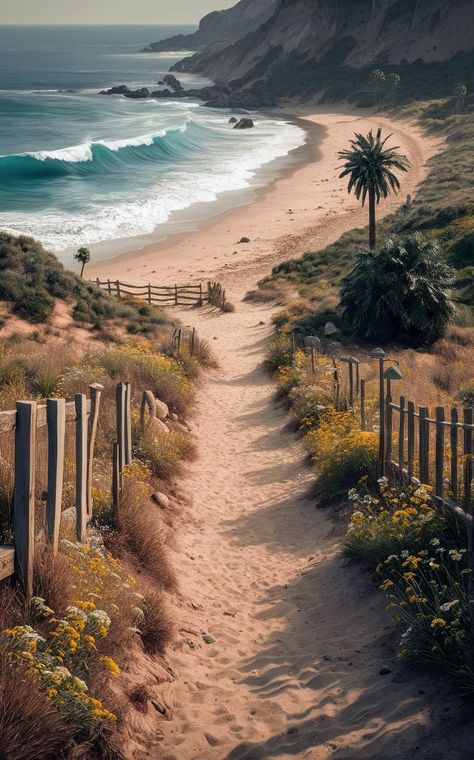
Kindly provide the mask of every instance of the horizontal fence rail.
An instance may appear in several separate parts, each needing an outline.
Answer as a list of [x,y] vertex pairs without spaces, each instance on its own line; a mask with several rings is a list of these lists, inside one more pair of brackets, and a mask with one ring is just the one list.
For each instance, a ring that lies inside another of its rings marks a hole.
[[225,291],[220,283],[214,282],[184,285],[158,286],[150,283],[137,285],[109,279],[103,280],[97,278],[94,282],[100,289],[117,298],[129,297],[138,298],[144,300],[150,305],[165,306],[200,306],[207,304],[223,309],[227,298]]

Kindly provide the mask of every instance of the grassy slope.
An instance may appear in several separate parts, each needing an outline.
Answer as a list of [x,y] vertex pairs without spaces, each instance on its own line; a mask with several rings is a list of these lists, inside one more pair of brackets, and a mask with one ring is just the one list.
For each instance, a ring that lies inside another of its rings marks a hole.
[[[459,302],[459,319],[466,324],[472,323],[474,302],[474,207],[472,166],[474,162],[474,98],[463,114],[453,114],[453,102],[449,99],[408,105],[398,110],[397,115],[418,120],[427,131],[446,138],[446,147],[431,160],[429,174],[409,209],[402,209],[384,220],[379,226],[379,240],[388,234],[420,230],[441,240],[448,259],[457,271],[455,299]],[[338,318],[334,311],[340,282],[350,269],[357,249],[367,241],[367,229],[355,229],[340,238],[336,243],[320,251],[306,253],[303,258],[287,261],[274,268],[272,275],[262,283],[263,289],[272,290],[283,280],[288,280],[297,285],[303,300],[299,307],[294,307],[299,322],[311,327],[317,327],[328,318]]]
[[155,335],[169,321],[162,311],[144,304],[123,303],[111,298],[97,288],[65,269],[53,254],[45,250],[39,242],[27,237],[15,237],[0,231],[0,302],[5,302],[17,316],[31,323],[43,323],[51,317],[56,300],[64,301],[71,307],[72,320],[85,326],[89,326],[95,331],[104,332],[109,324],[118,323],[131,334]]

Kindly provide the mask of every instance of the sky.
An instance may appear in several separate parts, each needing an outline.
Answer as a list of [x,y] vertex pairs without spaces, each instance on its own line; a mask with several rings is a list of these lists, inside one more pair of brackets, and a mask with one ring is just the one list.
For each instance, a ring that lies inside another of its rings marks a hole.
[[237,0],[0,0],[0,24],[125,24],[129,23],[138,24],[188,24],[197,23],[202,16],[211,11],[226,8],[236,4]]

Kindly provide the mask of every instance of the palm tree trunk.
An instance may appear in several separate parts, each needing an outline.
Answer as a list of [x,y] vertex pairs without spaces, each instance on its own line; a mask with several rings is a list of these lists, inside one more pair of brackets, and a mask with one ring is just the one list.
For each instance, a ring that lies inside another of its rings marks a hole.
[[85,266],[85,262],[82,263],[82,264],[80,276],[82,279],[83,275],[83,274]]
[[369,247],[374,250],[376,246],[376,203],[375,192],[373,188],[369,188]]

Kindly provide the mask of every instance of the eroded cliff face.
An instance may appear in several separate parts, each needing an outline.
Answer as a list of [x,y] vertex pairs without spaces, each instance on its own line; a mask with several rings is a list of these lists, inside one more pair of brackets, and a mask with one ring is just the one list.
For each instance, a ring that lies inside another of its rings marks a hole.
[[223,80],[265,78],[275,65],[292,56],[320,63],[345,64],[357,67],[372,64],[399,63],[405,59],[411,62],[420,59],[426,62],[447,60],[461,50],[471,50],[474,46],[474,0],[280,0],[272,16],[256,29],[219,51],[206,51],[182,68],[193,68],[213,78]]
[[256,29],[270,17],[275,9],[278,0],[241,0],[234,6],[225,10],[212,12],[201,19],[198,30],[194,33],[189,35],[180,35],[151,44],[146,48],[146,52],[155,52],[175,50],[194,50],[199,51],[209,47],[221,49],[226,45],[242,37]]

